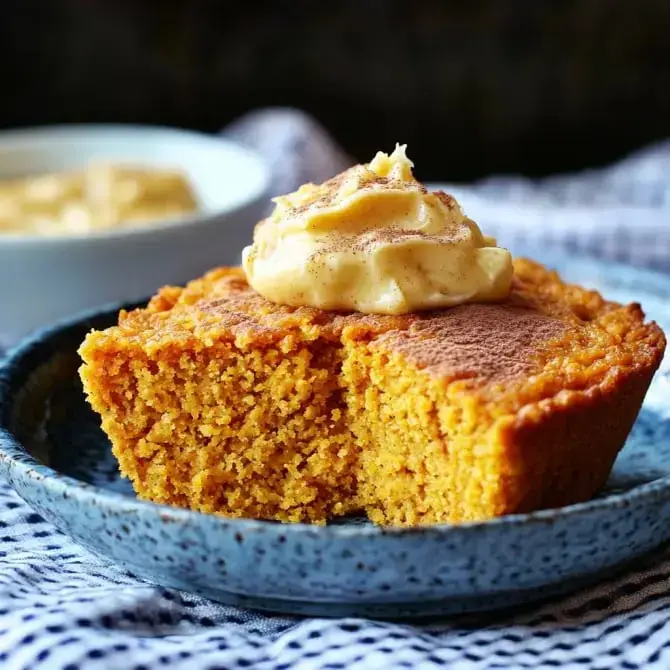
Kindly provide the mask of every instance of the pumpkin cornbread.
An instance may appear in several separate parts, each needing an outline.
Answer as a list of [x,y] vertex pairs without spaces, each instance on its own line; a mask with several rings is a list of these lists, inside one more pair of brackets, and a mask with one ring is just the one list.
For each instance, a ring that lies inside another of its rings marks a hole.
[[330,312],[308,307],[286,307],[269,302],[250,289],[240,268],[219,268],[183,288],[163,288],[144,309],[120,314],[118,326],[89,333],[80,350],[84,363],[80,371],[90,403],[99,414],[121,468],[142,498],[228,516],[322,523],[339,515],[361,511],[378,524],[403,525],[466,521],[572,503],[590,498],[604,483],[634,421],[665,347],[664,335],[655,323],[645,324],[640,306],[608,303],[596,293],[563,283],[556,274],[528,260],[516,260],[512,292],[502,303],[463,305],[439,311],[393,315]]

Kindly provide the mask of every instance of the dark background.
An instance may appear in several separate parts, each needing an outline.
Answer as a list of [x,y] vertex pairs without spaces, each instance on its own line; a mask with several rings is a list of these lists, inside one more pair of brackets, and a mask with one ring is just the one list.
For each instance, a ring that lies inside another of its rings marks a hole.
[[670,136],[670,2],[666,0],[471,0],[464,2],[429,0],[253,1],[193,0],[1,0],[0,5],[0,128],[60,122],[127,122],[158,123],[214,131],[250,108],[268,105],[296,105],[314,114],[357,159],[369,159],[378,148],[391,149],[396,141],[408,142],[423,179],[467,180],[494,172],[520,172],[537,175],[603,164],[656,139]]

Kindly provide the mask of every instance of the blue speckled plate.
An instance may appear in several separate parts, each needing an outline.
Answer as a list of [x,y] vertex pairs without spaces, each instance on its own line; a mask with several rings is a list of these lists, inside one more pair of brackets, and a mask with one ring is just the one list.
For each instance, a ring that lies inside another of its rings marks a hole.
[[[90,327],[102,328],[114,322],[116,310],[106,311],[43,331],[14,350],[0,372],[0,470],[19,494],[41,514],[79,542],[155,582],[198,593],[231,604],[295,613],[400,617],[439,614],[512,605],[568,589],[601,575],[670,538],[670,366],[665,365],[656,377],[636,425],[602,495],[588,503],[526,515],[517,515],[482,523],[414,529],[382,529],[354,519],[323,527],[228,519],[137,501],[129,484],[120,479],[108,443],[83,397],[76,372],[78,345]],[[601,289],[610,299],[641,302],[651,318],[670,331],[670,278],[633,269],[537,253],[537,257],[560,270],[569,280]]]

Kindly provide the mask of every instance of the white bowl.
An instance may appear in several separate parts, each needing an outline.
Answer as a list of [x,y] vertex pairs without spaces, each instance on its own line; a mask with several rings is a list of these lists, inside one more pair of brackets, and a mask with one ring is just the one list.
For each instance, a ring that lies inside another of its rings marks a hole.
[[50,127],[0,132],[0,179],[39,173],[56,172],[85,166],[90,159],[179,168],[186,173],[200,205],[200,211],[183,217],[138,226],[114,228],[90,234],[53,237],[0,235],[0,345],[7,346],[29,331],[77,312],[110,302],[139,300],[166,284],[180,284],[217,265],[239,264],[241,248],[251,239],[253,227],[262,214],[269,185],[269,172],[256,155],[233,143],[213,136],[167,128],[128,126],[93,126]]

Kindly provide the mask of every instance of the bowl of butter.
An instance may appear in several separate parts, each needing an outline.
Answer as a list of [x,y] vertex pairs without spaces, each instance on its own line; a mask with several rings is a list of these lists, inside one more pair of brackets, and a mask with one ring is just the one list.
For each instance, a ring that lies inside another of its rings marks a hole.
[[269,172],[260,158],[251,151],[218,137],[169,128],[132,126],[87,125],[0,131],[0,347],[10,345],[31,331],[76,313],[108,303],[138,300],[167,284],[179,284],[218,264],[239,264],[241,251],[263,210],[269,186]]

